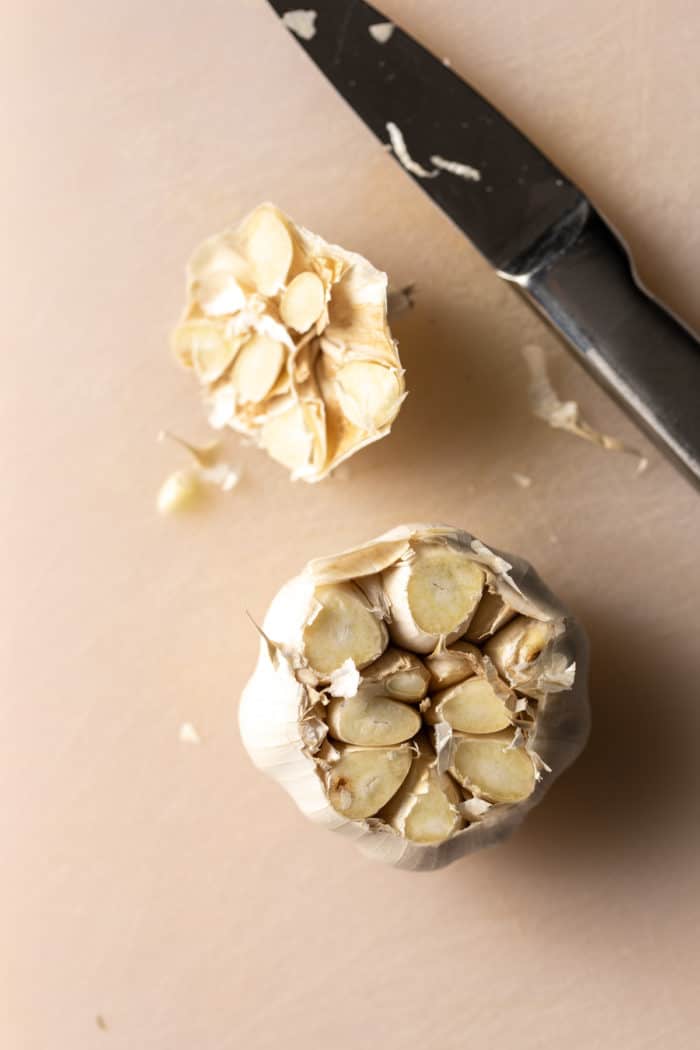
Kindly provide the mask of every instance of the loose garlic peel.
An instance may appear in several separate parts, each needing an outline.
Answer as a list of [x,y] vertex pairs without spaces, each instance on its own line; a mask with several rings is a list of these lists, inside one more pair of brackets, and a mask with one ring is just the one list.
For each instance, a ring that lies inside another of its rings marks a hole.
[[[240,710],[241,737],[255,764],[279,781],[311,820],[356,839],[362,851],[395,866],[412,869],[435,868],[506,837],[582,749],[588,732],[587,645],[582,629],[553,596],[526,562],[489,548],[464,531],[441,526],[406,525],[338,556],[316,560],[276,595],[262,625],[259,662],[243,693]],[[479,620],[480,646],[464,640],[474,620]],[[490,620],[499,625],[488,634]]]
[[322,479],[347,457],[388,433],[406,394],[402,366],[387,323],[387,278],[364,258],[330,243],[296,224],[272,204],[262,204],[236,227],[208,239],[195,251],[187,270],[187,304],[172,338],[173,353],[182,366],[196,373],[213,428],[230,427],[248,436],[292,473],[292,477],[314,482]]

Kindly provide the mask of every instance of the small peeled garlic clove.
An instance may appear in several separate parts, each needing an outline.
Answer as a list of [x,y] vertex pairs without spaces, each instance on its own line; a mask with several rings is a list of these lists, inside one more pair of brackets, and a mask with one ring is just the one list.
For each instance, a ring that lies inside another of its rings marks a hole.
[[305,333],[320,317],[325,306],[325,291],[323,283],[317,275],[308,270],[297,275],[289,284],[281,296],[280,305],[280,315],[285,324],[299,333]]
[[161,514],[167,514],[191,508],[202,494],[202,485],[196,472],[192,470],[179,470],[170,475],[161,486],[157,496],[157,508]]
[[372,664],[363,671],[360,693],[367,696],[385,696],[406,702],[419,702],[427,695],[431,675],[418,657],[411,653],[390,647]]
[[424,744],[412,764],[410,772],[394,797],[381,812],[381,818],[408,840],[419,844],[434,845],[446,841],[464,824],[457,807],[462,803],[462,796],[453,779],[447,773],[439,774],[436,769],[435,757]]
[[[503,697],[497,693],[491,681],[482,675],[477,675],[436,694],[425,714],[426,721],[432,724],[442,721],[448,723],[454,730],[465,733],[486,734],[497,732],[505,729],[511,724],[512,719]],[[507,692],[504,685],[503,692]]]
[[504,627],[485,644],[484,652],[491,660],[502,677],[514,687],[526,693],[528,684],[538,660],[549,643],[556,635],[555,624],[519,615]]
[[432,689],[439,690],[444,689],[463,681],[472,676],[481,665],[481,654],[477,647],[467,642],[458,641],[451,644],[449,648],[438,647],[435,652],[425,658],[425,663],[430,673]]
[[472,790],[480,797],[494,803],[516,803],[525,800],[534,790],[538,778],[532,757],[524,747],[512,747],[514,733],[507,731],[489,736],[455,736],[450,771],[453,777],[467,789]]
[[328,798],[331,805],[336,811],[349,820],[363,820],[376,814],[396,793],[409,772],[414,752],[408,744],[397,748],[358,748],[348,745],[338,747],[339,757],[330,763],[325,779]]
[[327,722],[331,735],[339,741],[365,747],[383,747],[403,743],[415,735],[421,728],[421,718],[416,709],[398,701],[380,697],[370,698],[357,695],[351,698],[332,700],[327,709]]
[[383,584],[391,604],[390,635],[396,644],[420,653],[430,653],[443,637],[448,644],[464,633],[481,597],[485,578],[484,569],[465,552],[441,543],[427,543],[416,547],[411,556],[382,573]]
[[516,611],[509,606],[498,594],[486,589],[471,621],[465,635],[466,640],[473,643],[482,643],[495,633],[516,615]]
[[339,668],[349,659],[360,669],[370,664],[379,657],[387,645],[388,637],[385,626],[372,612],[363,593],[351,582],[319,586],[313,594],[319,607],[303,631],[303,653],[310,667],[323,679]]

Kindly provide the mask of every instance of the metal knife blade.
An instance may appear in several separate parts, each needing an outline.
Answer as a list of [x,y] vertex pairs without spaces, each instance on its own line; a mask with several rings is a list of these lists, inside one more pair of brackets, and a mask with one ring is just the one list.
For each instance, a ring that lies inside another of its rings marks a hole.
[[[438,170],[436,177],[425,177],[403,167],[489,261],[501,277],[513,283],[566,339],[584,365],[622,404],[695,484],[700,485],[700,345],[690,332],[644,292],[634,278],[624,246],[573,183],[488,102],[443,63],[396,26],[385,43],[377,42],[369,27],[387,20],[363,0],[315,0],[315,32],[296,40],[382,143],[390,140],[388,124],[400,129],[410,156],[426,171]],[[434,155],[475,168],[479,178],[469,179],[439,168],[430,160]],[[269,0],[280,16],[291,10],[290,1]]]

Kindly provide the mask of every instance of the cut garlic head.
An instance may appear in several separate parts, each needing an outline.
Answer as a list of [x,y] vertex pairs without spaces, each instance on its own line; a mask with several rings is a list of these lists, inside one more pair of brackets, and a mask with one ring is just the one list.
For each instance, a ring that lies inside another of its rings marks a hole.
[[177,360],[198,378],[213,428],[231,427],[253,438],[271,457],[289,469],[293,477],[312,482],[320,480],[348,456],[388,433],[405,396],[403,370],[387,322],[387,277],[362,257],[330,243],[296,224],[272,204],[262,204],[236,227],[208,239],[196,250],[189,264],[186,308],[171,342]]
[[[463,531],[441,526],[402,526],[369,543],[334,556],[316,560],[277,593],[262,624],[259,663],[245,688],[240,707],[241,737],[255,764],[280,782],[310,819],[356,839],[363,852],[394,865],[410,869],[434,868],[506,837],[582,749],[588,732],[587,645],[581,627],[549,592],[527,562],[490,549]],[[462,639],[478,616],[494,628],[479,647]],[[510,622],[502,626],[501,607],[509,609]],[[434,638],[432,653],[426,650],[426,637]]]

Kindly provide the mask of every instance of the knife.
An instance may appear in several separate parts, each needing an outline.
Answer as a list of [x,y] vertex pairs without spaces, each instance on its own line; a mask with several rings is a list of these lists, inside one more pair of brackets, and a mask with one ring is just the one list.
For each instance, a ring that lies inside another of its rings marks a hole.
[[[562,335],[582,364],[620,403],[687,477],[700,487],[700,344],[690,331],[643,288],[634,273],[626,247],[581,191],[505,118],[463,80],[397,26],[382,43],[369,30],[388,20],[362,0],[314,0],[316,19],[307,13],[300,32],[293,15],[285,24],[297,27],[296,39],[347,102],[384,144],[394,139],[394,155],[439,208],[448,215],[504,280],[512,284]],[[293,10],[289,1],[269,0],[280,17]],[[432,157],[460,163],[462,169],[435,168]],[[401,142],[396,142],[396,129],[409,150],[400,161]]]

